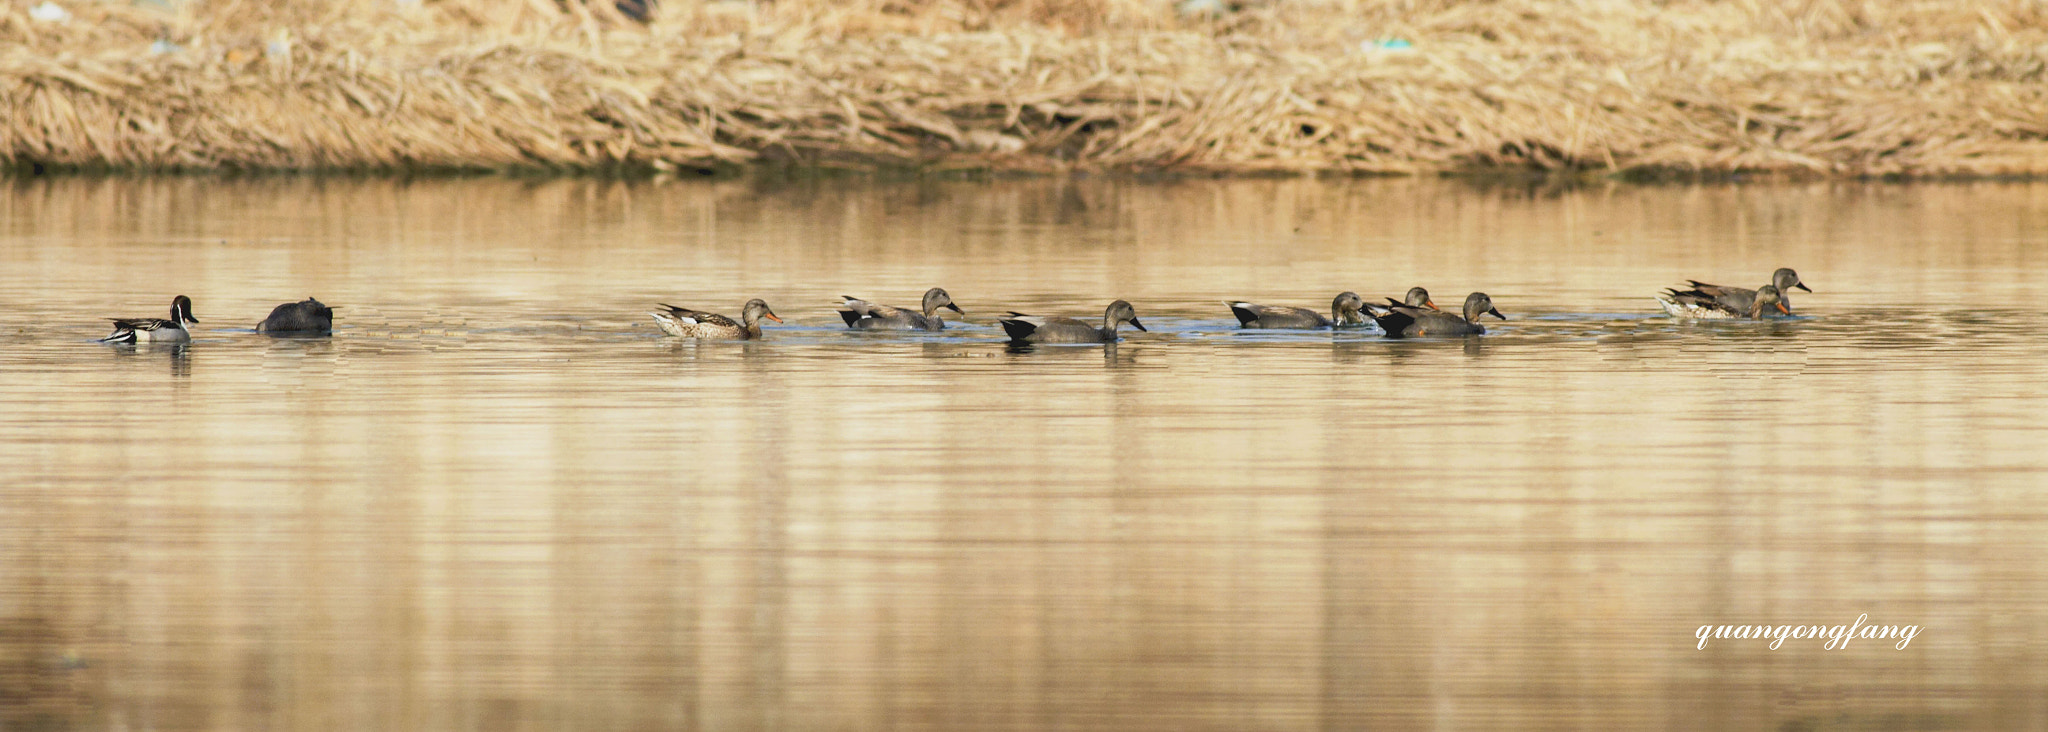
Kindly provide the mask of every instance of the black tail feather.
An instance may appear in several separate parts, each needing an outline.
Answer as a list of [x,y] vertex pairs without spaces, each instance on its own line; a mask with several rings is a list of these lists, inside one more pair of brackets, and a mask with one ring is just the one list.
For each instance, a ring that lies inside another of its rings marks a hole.
[[[998,321],[1012,341],[1023,341],[1037,331],[1038,326],[1027,321],[1010,319],[1003,319]],[[1022,315],[1013,311],[1012,315]]]
[[1230,306],[1233,313],[1240,322],[1240,326],[1246,326],[1258,320],[1258,315],[1247,308],[1243,308],[1236,304]]

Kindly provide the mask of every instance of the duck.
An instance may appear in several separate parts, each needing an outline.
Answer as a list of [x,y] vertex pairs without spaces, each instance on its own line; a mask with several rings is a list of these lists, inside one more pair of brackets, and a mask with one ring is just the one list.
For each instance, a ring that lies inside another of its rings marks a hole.
[[1412,288],[1406,292],[1402,301],[1395,301],[1391,298],[1387,298],[1390,304],[1399,305],[1415,308],[1426,308],[1432,310],[1441,310],[1434,302],[1425,288],[1418,286]]
[[1119,339],[1117,328],[1126,322],[1141,331],[1148,331],[1138,319],[1131,304],[1120,299],[1111,303],[1104,312],[1102,326],[1098,328],[1081,320],[1059,317],[1050,318],[1011,312],[999,322],[1013,343],[1116,343]]
[[1768,308],[1789,315],[1780,290],[1774,285],[1766,285],[1756,291],[1740,290],[1751,295],[1743,299],[1746,303],[1741,309],[1731,306],[1727,300],[1698,288],[1683,292],[1671,289],[1659,295],[1658,300],[1665,310],[1675,317],[1695,319],[1761,319]]
[[944,321],[937,312],[942,306],[964,316],[965,312],[957,306],[943,288],[933,287],[924,294],[920,313],[896,307],[872,303],[849,296],[842,296],[844,309],[838,312],[849,328],[860,330],[909,330],[940,331],[944,329]]
[[1226,301],[1243,329],[1310,329],[1363,324],[1368,321],[1361,315],[1366,303],[1354,292],[1339,293],[1333,300],[1330,318],[1307,308],[1287,306],[1271,306],[1239,301]]
[[659,305],[667,310],[649,312],[659,327],[668,335],[685,338],[753,340],[761,338],[763,334],[759,324],[760,319],[765,317],[779,323],[783,322],[763,299],[750,299],[743,307],[740,323],[722,315],[664,304]]
[[199,322],[192,314],[192,299],[180,294],[171,303],[168,319],[145,318],[119,319],[111,318],[114,331],[99,342],[132,344],[141,342],[162,343],[182,343],[190,341],[190,333],[185,324]]
[[[1745,317],[1760,290],[1713,285],[1694,280],[1687,280],[1688,290],[1669,289],[1658,297],[1670,314],[1677,317],[1713,318],[1732,317]],[[1778,310],[1787,315],[1791,314],[1789,292],[1795,288],[1809,293],[1814,292],[1803,283],[1793,268],[1779,268],[1773,274],[1771,283],[1779,292]],[[1673,299],[1684,294],[1691,303],[1709,299],[1718,301],[1723,309],[1715,312],[1731,312],[1735,315],[1693,314],[1684,308],[1673,309]]]
[[1478,322],[1481,315],[1489,314],[1504,321],[1508,320],[1495,307],[1486,293],[1474,292],[1465,299],[1462,317],[1434,309],[1398,304],[1386,307],[1384,312],[1374,311],[1371,315],[1389,338],[1483,335],[1487,330]]
[[332,331],[333,308],[310,296],[302,301],[278,305],[271,312],[268,317],[255,327],[258,333],[327,333]]

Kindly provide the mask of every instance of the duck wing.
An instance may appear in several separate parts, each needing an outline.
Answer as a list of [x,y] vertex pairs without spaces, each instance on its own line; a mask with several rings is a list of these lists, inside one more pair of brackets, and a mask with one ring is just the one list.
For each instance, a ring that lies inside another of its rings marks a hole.
[[109,343],[135,343],[139,338],[138,333],[151,332],[177,327],[177,323],[171,320],[152,318],[137,318],[129,319],[107,318],[113,324],[113,332],[99,341]]
[[1244,302],[1229,302],[1232,312],[1240,321],[1241,326],[1246,327],[1285,328],[1311,328],[1331,325],[1330,321],[1320,313],[1304,308],[1289,306],[1270,306]]
[[719,327],[740,328],[741,324],[728,317],[720,314],[664,304],[660,306],[666,308],[668,316],[683,324],[701,324]]
[[1756,290],[1744,288],[1714,285],[1688,279],[1687,283],[1692,289],[1683,291],[1673,290],[1675,292],[1713,299],[1727,307],[1739,311],[1746,310],[1756,297]]

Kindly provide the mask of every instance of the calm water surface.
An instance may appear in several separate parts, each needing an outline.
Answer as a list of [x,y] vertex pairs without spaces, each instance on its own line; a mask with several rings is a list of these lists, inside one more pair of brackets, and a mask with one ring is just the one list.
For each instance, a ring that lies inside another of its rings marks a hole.
[[[813,729],[2045,729],[2048,713],[2048,185],[1527,188],[1426,181],[851,183],[62,179],[0,181],[0,730]],[[1238,333],[1222,299],[1324,307],[1340,289],[1382,298],[1420,283],[1447,307],[1483,289],[1510,319],[1479,340],[1392,343],[1366,332]],[[1689,277],[1755,288],[1778,266],[1795,266],[1817,293],[1793,296],[1800,319],[1695,325],[1664,318],[1649,295]],[[1152,329],[1114,347],[1003,348],[993,316],[1009,310],[1090,317],[1121,296]],[[931,285],[945,285],[970,316],[941,335],[846,333],[831,309],[839,294],[910,305]],[[734,314],[747,297],[765,297],[788,322],[762,343],[700,343],[663,338],[643,312],[659,301]],[[1701,624],[1850,624],[1922,626],[1907,649],[1868,639],[1834,651],[1811,639],[1696,641]],[[173,294],[192,295],[201,324],[188,348],[105,346],[103,316],[163,316]],[[332,339],[271,339],[250,330],[272,305],[311,295],[341,307]]]

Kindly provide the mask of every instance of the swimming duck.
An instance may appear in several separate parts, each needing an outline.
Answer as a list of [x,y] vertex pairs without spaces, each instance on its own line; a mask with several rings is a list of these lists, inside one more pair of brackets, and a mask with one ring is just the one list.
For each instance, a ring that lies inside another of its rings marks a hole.
[[782,323],[782,319],[773,313],[765,301],[753,298],[744,305],[741,323],[722,315],[663,304],[666,311],[653,311],[649,313],[664,332],[671,336],[704,339],[758,339],[762,337],[759,320],[763,317]]
[[1761,319],[1768,308],[1783,314],[1791,314],[1782,299],[1781,291],[1774,285],[1766,285],[1755,291],[1741,290],[1751,295],[1743,299],[1746,305],[1741,309],[1730,306],[1727,301],[1699,288],[1683,292],[1672,289],[1658,295],[1658,300],[1667,312],[1676,317],[1695,319]]
[[188,342],[191,336],[185,324],[200,322],[192,315],[192,301],[188,296],[180,295],[175,297],[170,307],[170,319],[141,318],[127,319],[111,319],[114,330],[110,335],[99,340],[106,343],[125,343],[152,342],[171,343]]
[[1418,286],[1410,289],[1405,295],[1402,302],[1394,302],[1392,298],[1388,298],[1390,303],[1415,308],[1426,308],[1432,310],[1441,310],[1433,301],[1425,288]]
[[849,328],[861,330],[912,330],[939,331],[944,329],[944,321],[936,311],[942,306],[964,316],[964,311],[954,304],[945,289],[934,287],[926,292],[922,301],[922,314],[896,307],[868,302],[848,296],[843,296],[845,309],[838,311]]
[[333,309],[309,296],[306,300],[276,306],[266,319],[256,326],[258,333],[326,333],[332,330]]
[[1142,332],[1147,330],[1139,321],[1132,306],[1125,300],[1116,300],[1106,308],[1100,329],[1078,319],[1058,317],[1048,318],[1013,312],[998,321],[1014,343],[1114,343],[1118,341],[1117,328],[1126,321]]
[[1397,304],[1387,307],[1385,312],[1375,312],[1371,315],[1388,337],[1398,338],[1436,336],[1464,336],[1485,334],[1485,329],[1478,321],[1481,315],[1490,314],[1502,320],[1507,320],[1493,305],[1489,296],[1482,292],[1474,292],[1467,297],[1463,307],[1463,317],[1428,308]]
[[1226,302],[1243,327],[1249,329],[1308,329],[1330,327],[1341,325],[1360,325],[1367,322],[1361,313],[1366,304],[1358,294],[1346,291],[1336,296],[1332,303],[1331,317],[1325,318],[1319,313],[1306,308],[1286,306],[1270,306],[1244,302]]
[[[1665,308],[1672,316],[1702,318],[1745,317],[1759,291],[1745,288],[1727,287],[1703,283],[1696,280],[1687,280],[1691,289],[1682,291],[1674,288],[1667,291],[1671,296],[1686,295],[1693,301],[1708,299],[1718,301],[1731,315],[1692,314],[1684,309],[1674,310],[1670,300],[1660,294],[1658,299],[1665,304]],[[1796,272],[1790,268],[1780,268],[1773,273],[1772,284],[1779,292],[1779,311],[1787,315],[1791,314],[1789,292],[1795,288],[1808,292],[1814,292],[1802,282]]]

